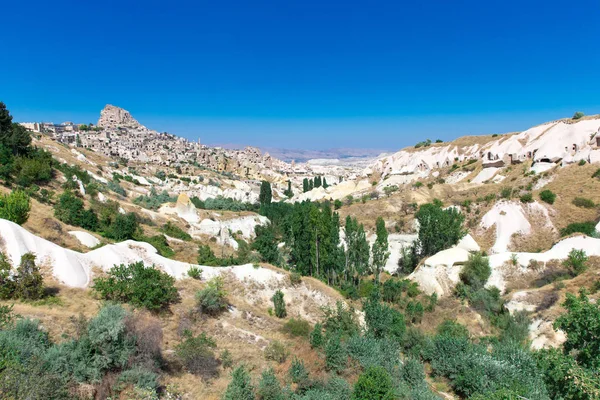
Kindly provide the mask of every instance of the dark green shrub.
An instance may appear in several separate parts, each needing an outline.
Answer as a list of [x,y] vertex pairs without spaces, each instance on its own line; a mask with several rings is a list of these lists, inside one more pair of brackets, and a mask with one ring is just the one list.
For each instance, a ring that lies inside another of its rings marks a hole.
[[190,373],[200,375],[203,379],[207,380],[218,376],[218,371],[219,361],[215,358],[214,349],[216,346],[216,342],[204,333],[194,337],[188,330],[184,334],[184,340],[175,347],[175,353],[177,357],[182,364]]
[[592,178],[600,178],[600,168],[598,169],[592,174]]
[[229,350],[226,349],[221,352],[219,358],[224,369],[231,368],[233,365],[233,359]]
[[371,296],[371,294],[375,289],[375,285],[373,281],[371,280],[364,279],[360,281],[358,288],[358,293],[359,297],[363,298],[367,298]]
[[168,236],[182,240],[187,241],[192,240],[191,235],[184,231],[176,225],[169,221],[161,227],[161,232]]
[[352,400],[392,400],[397,398],[392,380],[388,372],[384,368],[376,366],[368,368],[365,372],[360,375],[354,387],[352,395]]
[[597,302],[591,302],[584,290],[580,290],[579,297],[567,292],[565,303],[562,304],[567,311],[559,316],[554,323],[554,329],[560,329],[566,333],[567,339],[563,346],[565,354],[573,354],[578,363],[585,367],[596,371],[600,366],[600,323],[600,304]]
[[272,300],[274,305],[275,315],[279,318],[285,318],[287,315],[284,298],[284,294],[281,290],[277,290],[274,294],[271,299]]
[[257,391],[257,396],[259,400],[285,400],[284,394],[280,384],[272,368],[268,368],[268,369],[262,372],[261,377],[258,384]]
[[465,264],[460,274],[461,281],[466,285],[470,287],[474,290],[478,290],[484,286],[491,274],[491,269],[488,258],[483,256],[481,253],[470,254],[468,260]]
[[578,275],[584,272],[587,268],[586,264],[589,258],[584,250],[572,249],[568,255],[568,258],[563,261],[563,265],[571,271],[574,276]]
[[457,338],[463,338],[468,339],[470,335],[466,327],[455,321],[446,319],[437,328],[437,334],[441,336],[445,336]]
[[274,340],[266,347],[265,352],[265,358],[268,360],[274,361],[278,363],[283,363],[288,358],[289,352],[284,345],[284,344],[276,340]]
[[71,191],[65,191],[59,198],[54,207],[54,213],[56,218],[65,223],[76,226],[79,226],[81,221],[81,214],[84,210],[84,204],[82,200],[74,195]]
[[331,334],[329,337],[325,345],[325,358],[326,369],[330,371],[339,372],[345,369],[347,364],[347,352],[345,347],[341,341],[340,335]]
[[592,237],[595,233],[595,229],[596,223],[592,221],[585,221],[587,222],[573,223],[569,224],[569,225],[561,230],[561,236],[566,236],[570,235],[574,233],[582,233]]
[[383,283],[382,288],[382,299],[387,302],[394,303],[401,299],[403,290],[403,286],[400,280],[394,278],[390,278]]
[[513,189],[509,187],[503,187],[500,193],[500,197],[504,199],[509,199],[511,198],[513,193]]
[[586,160],[582,159],[578,162],[579,167],[580,166],[582,166],[586,164]]
[[420,323],[422,319],[424,311],[424,308],[421,302],[417,301],[409,301],[406,307],[406,315],[408,319],[411,323]]
[[591,200],[586,198],[577,197],[572,200],[572,204],[578,207],[585,208],[593,208],[597,205]]
[[124,371],[119,375],[117,382],[118,386],[130,384],[138,388],[150,390],[154,392],[158,387],[158,375],[155,373],[144,368],[139,366],[136,366],[132,368]]
[[526,193],[520,196],[520,201],[523,203],[529,203],[533,202],[533,197],[531,193]]
[[142,307],[152,311],[159,311],[169,307],[169,305],[177,301],[179,297],[176,289],[174,285],[175,279],[169,275],[153,267],[146,267],[142,261],[126,265],[116,265],[108,272],[108,276],[95,279],[93,288],[103,299],[129,303],[137,307]]
[[167,239],[164,235],[161,234],[153,236],[136,235],[135,239],[139,241],[148,243],[154,247],[161,256],[166,257],[172,257],[175,253],[170,247]]
[[255,400],[254,390],[249,373],[246,370],[244,366],[238,366],[232,373],[232,379],[227,388],[223,396],[223,400]]
[[123,215],[119,213],[112,221],[110,225],[105,231],[105,237],[113,239],[119,241],[125,240],[134,239],[135,236],[139,228],[139,223],[136,214],[132,212]]
[[334,209],[337,210],[341,208],[343,204],[341,200],[337,199],[334,202]]
[[286,322],[282,328],[282,332],[283,332],[291,336],[307,338],[311,331],[311,327],[309,322],[305,320],[300,318],[296,319],[292,318]]
[[314,328],[311,332],[309,338],[310,343],[312,348],[319,348],[323,345],[324,341],[324,339],[322,330],[322,326],[320,323],[316,323],[318,324],[315,324]]
[[297,384],[300,391],[308,387],[309,383],[309,374],[302,360],[296,357],[294,357],[292,361],[289,369],[288,374],[292,383]]
[[374,337],[379,338],[388,337],[397,340],[401,340],[406,329],[404,317],[400,312],[395,309],[383,304],[379,301],[378,296],[372,296],[363,306],[363,310],[365,314],[365,322],[369,331]]
[[194,266],[192,266],[188,269],[187,274],[191,279],[201,280],[202,276],[202,269],[198,267]]
[[572,118],[573,119],[575,120],[580,119],[584,116],[584,113],[580,111],[576,111],[578,112],[575,112]]
[[295,286],[299,285],[302,281],[302,275],[296,272],[292,272],[289,276],[290,284],[294,286]]
[[359,325],[355,310],[352,306],[346,306],[341,301],[337,301],[335,309],[327,308],[324,309],[324,319],[323,328],[327,334],[338,334],[344,336],[351,336],[359,332]]
[[142,195],[134,199],[134,203],[148,209],[157,210],[162,204],[170,202],[176,202],[178,198],[169,196],[168,191],[164,191],[160,193],[160,194],[156,192],[155,188],[153,187],[148,195]]
[[196,297],[197,303],[200,311],[209,315],[215,316],[227,309],[228,305],[226,298],[227,294],[224,288],[223,278],[219,277],[216,277],[207,283],[207,286],[203,289],[197,292]]
[[20,190],[16,190],[8,194],[0,195],[0,218],[8,220],[20,225],[24,223],[28,220],[30,208],[30,199],[28,194]]
[[18,298],[28,300],[36,300],[41,299],[44,295],[44,291],[43,278],[38,267],[35,263],[35,255],[31,253],[26,253],[21,258],[20,266],[17,268],[17,272],[15,280],[15,296]]
[[549,204],[554,204],[556,198],[556,194],[549,190],[542,190],[544,191],[540,192],[540,199],[545,202]]

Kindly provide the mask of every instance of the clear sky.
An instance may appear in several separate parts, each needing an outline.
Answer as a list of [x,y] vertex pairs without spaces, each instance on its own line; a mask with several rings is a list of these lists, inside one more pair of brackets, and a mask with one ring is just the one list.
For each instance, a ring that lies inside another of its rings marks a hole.
[[589,114],[600,113],[600,1],[513,0],[331,1],[327,0],[181,1],[59,1],[4,1],[0,10],[2,35],[0,100],[5,102],[18,121],[95,122],[106,102],[125,108],[146,126],[210,143],[236,143],[275,147],[322,149],[332,147],[359,147],[397,149],[428,137],[447,140],[460,135],[521,130],[544,121],[572,115],[577,109]]

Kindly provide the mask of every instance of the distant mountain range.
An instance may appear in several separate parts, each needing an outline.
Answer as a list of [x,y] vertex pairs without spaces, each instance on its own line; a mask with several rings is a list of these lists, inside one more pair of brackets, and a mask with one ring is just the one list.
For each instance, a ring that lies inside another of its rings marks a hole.
[[[282,148],[264,147],[258,147],[263,153],[267,152],[273,157],[286,162],[296,161],[294,162],[305,162],[309,160],[320,159],[337,159],[341,161],[349,159],[360,159],[373,158],[386,153],[393,153],[390,151],[375,149],[349,148],[336,148],[320,150],[286,149]],[[244,145],[232,144],[216,144],[211,146],[213,146],[231,149],[237,149],[244,148]]]

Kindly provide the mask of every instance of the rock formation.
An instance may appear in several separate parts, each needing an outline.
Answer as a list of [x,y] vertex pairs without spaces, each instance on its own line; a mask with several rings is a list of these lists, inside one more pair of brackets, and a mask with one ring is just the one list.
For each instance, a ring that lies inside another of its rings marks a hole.
[[142,130],[146,130],[146,127],[140,124],[127,110],[108,104],[104,108],[101,112],[97,125],[103,128],[124,128]]

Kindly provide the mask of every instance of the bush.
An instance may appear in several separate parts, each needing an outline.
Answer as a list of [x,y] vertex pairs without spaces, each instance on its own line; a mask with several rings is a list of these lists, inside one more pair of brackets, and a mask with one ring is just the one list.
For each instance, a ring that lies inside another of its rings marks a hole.
[[390,339],[401,340],[406,329],[404,317],[400,312],[379,302],[378,295],[373,295],[363,306],[363,310],[365,314],[365,322],[369,331],[374,337],[379,338],[389,337]]
[[135,238],[136,240],[148,243],[154,247],[162,257],[172,257],[175,253],[170,247],[165,235],[160,234],[158,235],[152,236],[136,235]]
[[201,280],[202,276],[202,269],[198,267],[194,266],[192,266],[188,269],[187,274],[191,279]]
[[354,387],[352,395],[352,400],[391,400],[397,398],[391,378],[387,371],[383,368],[378,366],[373,366],[368,368],[365,372],[360,375]]
[[174,238],[186,241],[192,240],[191,235],[184,231],[176,225],[169,221],[161,227],[161,232],[165,233],[164,234]]
[[309,374],[302,360],[294,357],[289,368],[288,372],[291,382],[297,384],[299,391],[306,389],[309,385]]
[[19,225],[21,225],[28,220],[30,208],[30,200],[28,195],[23,191],[17,190],[0,196],[0,218],[9,220]]
[[289,352],[281,342],[274,340],[266,347],[265,352],[265,358],[268,360],[274,361],[279,363],[283,363],[288,358]]
[[197,292],[196,297],[197,303],[199,308],[202,312],[212,316],[215,316],[227,309],[228,305],[226,298],[227,294],[224,288],[223,278],[219,277],[216,277],[207,283],[207,286],[203,289]]
[[509,187],[503,187],[500,193],[500,197],[504,199],[509,199],[511,198],[513,193],[513,189]]
[[216,342],[204,333],[197,336],[193,336],[190,331],[186,331],[184,335],[184,340],[175,347],[175,353],[177,357],[189,373],[200,375],[203,379],[207,380],[218,376],[218,370],[219,362],[215,357],[213,348],[216,348]]
[[474,290],[478,290],[484,286],[491,274],[491,270],[488,258],[483,256],[481,253],[470,254],[468,260],[463,267],[460,276],[462,282]]
[[292,272],[289,276],[290,284],[294,286],[295,286],[299,285],[302,281],[302,275],[296,272]]
[[307,338],[311,331],[311,327],[309,322],[305,320],[300,318],[296,319],[292,318],[285,323],[282,329],[283,332],[291,336],[302,337]]
[[118,380],[118,386],[124,384],[128,384],[132,385],[137,388],[149,390],[153,392],[158,388],[158,377],[156,373],[147,370],[139,366],[136,366],[131,369],[124,371],[119,375]]
[[581,233],[585,234],[589,236],[593,236],[596,232],[595,229],[596,223],[592,221],[585,221],[587,222],[573,223],[569,224],[569,225],[561,230],[561,236],[567,236],[574,233]]
[[229,350],[225,349],[221,353],[219,358],[224,369],[225,368],[231,368],[233,365],[233,359]]
[[322,331],[322,326],[320,323],[316,323],[318,324],[315,324],[314,328],[311,332],[309,338],[310,343],[312,348],[319,348],[323,345],[324,341],[324,339]]
[[27,157],[23,156],[19,156],[14,159],[13,172],[15,177],[15,181],[19,186],[28,187],[34,184],[40,185],[49,182],[53,176],[52,164],[53,165],[52,155],[50,153],[43,150],[38,150]]
[[153,187],[148,195],[142,195],[134,199],[134,203],[148,209],[157,210],[162,204],[170,202],[176,202],[178,198],[169,196],[168,192],[166,191],[161,192],[160,194],[156,192],[155,188]]
[[341,200],[337,199],[334,202],[334,209],[337,210],[341,208],[343,204]]
[[529,203],[533,202],[533,198],[531,193],[526,193],[520,196],[520,201],[523,203]]
[[564,351],[565,355],[574,353],[577,361],[584,367],[597,370],[600,366],[600,323],[600,305],[596,302],[591,302],[587,296],[585,290],[580,290],[579,297],[567,292],[565,303],[562,304],[567,311],[558,317],[554,324],[554,329],[560,329],[566,333],[567,339],[564,345]]
[[572,204],[578,207],[585,208],[593,208],[597,205],[591,200],[586,198],[577,197],[572,200]]
[[592,174],[592,178],[600,178],[600,168],[598,169]]
[[169,275],[153,267],[146,267],[142,261],[126,265],[116,265],[108,272],[108,276],[97,278],[94,282],[93,288],[103,299],[129,303],[137,307],[142,307],[154,312],[162,310],[178,300],[179,296],[174,285],[175,279]]
[[131,212],[124,215],[119,213],[114,218],[110,224],[106,229],[104,235],[109,238],[119,241],[133,239],[137,232],[139,228],[139,223],[136,214]]
[[556,198],[556,194],[549,190],[542,190],[544,191],[540,192],[540,199],[545,202],[549,204],[554,204]]
[[347,364],[347,352],[345,347],[342,343],[339,335],[330,335],[325,345],[325,353],[326,361],[325,359],[326,369],[330,371],[339,372],[345,369]]
[[28,300],[36,300],[41,299],[44,295],[44,291],[43,278],[38,267],[35,265],[35,255],[31,253],[26,253],[21,258],[20,266],[17,268],[17,272],[15,280],[15,296],[18,298]]
[[576,111],[578,112],[575,112],[572,118],[572,119],[576,120],[582,118],[584,115],[584,113],[580,111]]
[[568,259],[564,260],[563,265],[570,270],[572,274],[576,276],[584,272],[587,268],[586,264],[589,258],[584,250],[579,249],[572,249],[568,255]]
[[469,339],[469,332],[467,328],[459,323],[453,320],[445,319],[437,328],[437,334],[441,336],[446,336],[456,338],[462,338]]
[[272,368],[268,368],[267,370],[263,371],[257,388],[257,398],[260,400],[286,400],[284,395],[280,384]]
[[223,396],[223,400],[255,400],[254,388],[251,382],[251,378],[244,366],[240,366],[232,372],[232,379],[227,388]]
[[107,188],[115,193],[124,197],[126,197],[126,193],[125,189],[120,186],[119,183],[113,180],[114,181],[109,181],[107,185]]

